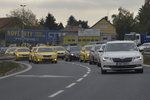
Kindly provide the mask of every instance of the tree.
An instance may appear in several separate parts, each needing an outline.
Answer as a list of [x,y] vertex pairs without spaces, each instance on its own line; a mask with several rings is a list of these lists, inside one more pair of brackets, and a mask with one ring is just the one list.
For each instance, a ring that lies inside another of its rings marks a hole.
[[64,29],[64,27],[62,23],[59,23],[58,26],[58,30]]
[[17,9],[10,11],[10,15],[6,15],[10,17],[15,17],[20,19],[24,25],[25,26],[33,26],[37,24],[37,21],[36,16],[32,11],[28,9],[26,11],[23,7],[23,9]]
[[46,15],[46,19],[44,25],[44,26],[51,30],[57,30],[58,26],[57,28],[58,24],[57,25],[56,20],[52,14],[48,13],[47,17]]
[[78,21],[78,25],[81,25],[83,29],[84,28],[86,28],[84,29],[89,28],[88,23],[88,21],[84,21],[80,20]]
[[39,24],[42,26],[44,26],[45,22],[44,18],[42,18],[41,20],[40,18]]
[[146,3],[143,7],[142,5],[142,9],[141,7],[137,16],[138,24],[138,26],[139,32],[144,33],[149,33],[150,35],[150,11],[149,13],[150,9],[150,3]]
[[119,11],[118,15],[116,14],[112,15],[113,23],[116,29],[117,34],[117,38],[120,40],[123,40],[124,38],[125,33],[129,33],[134,31],[134,29],[136,21],[133,16],[133,13],[131,13],[127,10],[122,8],[119,8],[118,11]]
[[71,15],[68,20],[67,22],[67,26],[78,26],[78,22],[75,18],[75,17]]
[[81,26],[83,28],[89,28],[88,23],[88,21],[83,21],[81,20],[77,21],[74,16],[71,15],[68,20],[67,22],[67,26]]

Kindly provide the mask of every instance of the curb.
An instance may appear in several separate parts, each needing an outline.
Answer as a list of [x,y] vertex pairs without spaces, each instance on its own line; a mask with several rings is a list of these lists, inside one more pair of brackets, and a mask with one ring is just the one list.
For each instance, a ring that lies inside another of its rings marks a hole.
[[144,67],[149,67],[150,69],[150,65],[144,64]]
[[17,62],[13,61],[16,63],[21,64],[26,66],[27,68],[21,71],[8,75],[0,77],[0,80],[3,79],[11,77],[16,75],[21,74],[28,71],[32,69],[32,66],[29,64]]
[[16,58],[13,56],[2,56],[4,57],[0,57],[0,59],[1,61],[6,60],[12,60]]

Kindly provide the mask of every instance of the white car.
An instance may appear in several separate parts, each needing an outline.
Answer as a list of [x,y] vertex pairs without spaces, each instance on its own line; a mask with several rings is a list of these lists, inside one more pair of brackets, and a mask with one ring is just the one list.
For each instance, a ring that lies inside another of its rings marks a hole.
[[144,51],[145,48],[150,48],[150,43],[146,43],[142,44],[140,47],[139,45],[139,50],[142,51]]
[[133,70],[140,73],[143,73],[143,57],[141,53],[139,51],[135,43],[136,42],[130,41],[114,41],[110,42],[107,42],[104,50],[100,60],[101,60],[101,73],[104,74],[108,71],[116,71]]
[[102,44],[101,48],[98,50],[98,54],[97,57],[98,55],[97,59],[98,63],[97,61],[97,66],[100,67],[101,67],[101,60],[100,60],[102,55],[105,48],[105,45],[107,44]]

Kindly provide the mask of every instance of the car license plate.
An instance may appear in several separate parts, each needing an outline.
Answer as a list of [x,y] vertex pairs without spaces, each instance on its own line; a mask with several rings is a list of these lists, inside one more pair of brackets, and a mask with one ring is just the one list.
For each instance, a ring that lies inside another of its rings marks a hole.
[[118,66],[124,66],[129,64],[124,62],[123,62],[119,62],[115,64]]
[[45,57],[44,59],[51,59],[49,57]]

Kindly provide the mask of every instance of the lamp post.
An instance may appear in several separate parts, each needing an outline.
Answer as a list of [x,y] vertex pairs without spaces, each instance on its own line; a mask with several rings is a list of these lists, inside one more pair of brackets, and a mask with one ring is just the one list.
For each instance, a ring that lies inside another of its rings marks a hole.
[[24,42],[24,36],[23,32],[24,28],[24,22],[25,24],[24,20],[25,12],[24,14],[25,10],[24,8],[27,6],[23,4],[19,6],[23,7],[22,8],[22,20],[21,18],[22,22],[22,26],[21,37],[22,45]]

